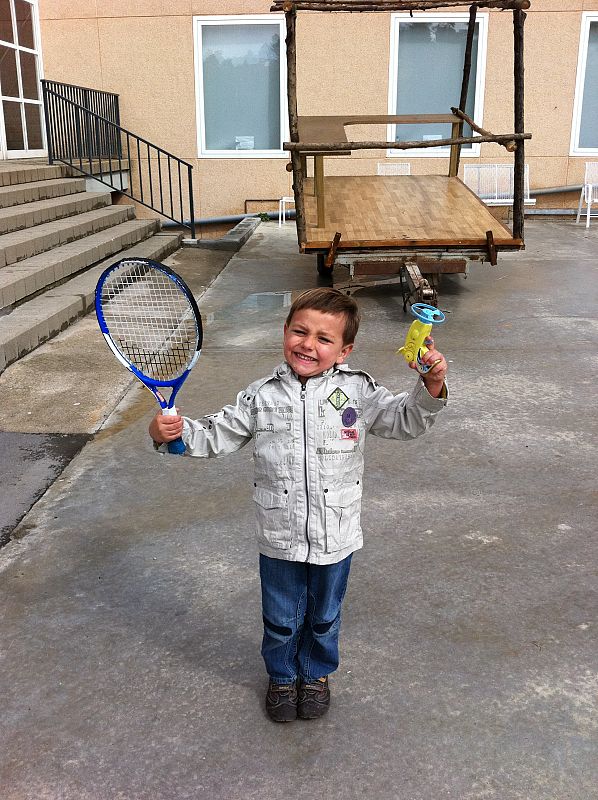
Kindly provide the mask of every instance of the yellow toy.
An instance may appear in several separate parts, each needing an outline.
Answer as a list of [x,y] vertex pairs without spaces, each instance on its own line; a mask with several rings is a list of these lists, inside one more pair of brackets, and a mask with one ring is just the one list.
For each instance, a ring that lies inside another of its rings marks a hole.
[[433,306],[421,303],[411,305],[411,312],[416,318],[409,328],[404,345],[396,353],[402,355],[408,363],[415,363],[419,374],[425,374],[440,362],[439,358],[431,364],[424,364],[421,359],[429,350],[424,343],[426,339],[430,334],[434,324],[440,324],[445,321],[445,315]]

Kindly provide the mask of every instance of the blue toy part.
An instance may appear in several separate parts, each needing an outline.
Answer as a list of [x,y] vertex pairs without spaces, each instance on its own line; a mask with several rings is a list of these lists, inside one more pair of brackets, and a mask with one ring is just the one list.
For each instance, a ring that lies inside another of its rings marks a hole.
[[444,313],[435,307],[424,303],[411,304],[411,313],[421,322],[427,324],[440,324],[445,321],[445,317]]
[[421,350],[417,353],[416,362],[416,368],[418,372],[422,375],[426,374],[435,366],[441,361],[437,360],[431,364],[427,364],[421,360]]
[[169,442],[167,448],[169,453],[175,455],[182,455],[186,452],[186,447],[182,439],[180,437],[179,439]]

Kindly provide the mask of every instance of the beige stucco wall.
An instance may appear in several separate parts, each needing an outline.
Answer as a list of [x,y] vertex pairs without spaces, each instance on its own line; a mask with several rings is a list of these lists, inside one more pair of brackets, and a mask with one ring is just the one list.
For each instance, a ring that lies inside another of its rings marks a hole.
[[[193,15],[269,13],[270,3],[253,0],[155,0],[39,0],[45,77],[119,93],[122,124],[194,165],[196,217],[243,213],[247,198],[265,198],[265,207],[275,208],[274,199],[292,191],[284,159],[199,159],[197,147],[193,28]],[[582,11],[598,10],[598,0],[533,0],[525,28],[526,60],[526,129],[534,135],[525,148],[533,188],[581,183],[585,158],[568,156]],[[390,14],[298,14],[298,102],[300,114],[387,114],[390,28]],[[512,15],[507,12],[490,12],[483,126],[490,130],[507,133],[513,128]],[[358,151],[349,158],[327,158],[327,174],[373,174],[385,151]],[[448,159],[410,158],[413,174],[447,172]],[[386,139],[383,126],[362,126],[349,129],[354,139]],[[482,145],[481,161],[509,161],[511,156],[497,145]],[[577,205],[576,194],[543,197],[541,205]]]

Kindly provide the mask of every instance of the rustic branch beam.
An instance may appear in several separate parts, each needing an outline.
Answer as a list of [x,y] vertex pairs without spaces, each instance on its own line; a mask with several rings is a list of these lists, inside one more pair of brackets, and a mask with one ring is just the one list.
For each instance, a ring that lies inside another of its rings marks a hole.
[[[520,10],[514,10],[513,15],[514,39],[514,125],[516,133],[524,131],[524,22],[527,14]],[[514,155],[514,179],[513,214],[513,236],[523,239],[524,220],[525,164],[524,142],[522,140]]]
[[[296,11],[289,7],[285,14],[286,30],[287,86],[288,110],[290,135],[293,142],[299,141],[298,125],[296,52]],[[300,248],[306,240],[306,222],[303,185],[304,177],[303,165],[305,161],[298,152],[291,152],[291,161],[293,176],[293,191],[295,202],[297,237]]]
[[[328,12],[337,11],[374,12],[385,11],[412,11],[472,5],[465,0],[374,0],[370,2],[366,0],[275,0],[270,10],[275,12],[280,11],[286,11],[289,7],[295,10],[320,11]],[[491,8],[503,10],[524,10],[530,7],[530,0],[480,0],[475,3],[479,8]]]
[[525,139],[531,139],[531,133],[519,133],[515,134],[492,134],[485,136],[451,138],[447,139],[438,139],[431,141],[356,142],[320,143],[285,142],[282,149],[292,152],[327,152],[331,153],[339,151],[375,149],[414,149],[432,147],[449,146],[453,144],[463,144],[493,142],[500,144],[507,141],[519,141]]
[[[493,134],[479,126],[464,112],[457,108],[451,107],[453,114],[461,118],[470,125],[471,128],[478,133],[484,136],[492,136]],[[508,152],[513,152],[517,149],[517,145],[515,141],[505,142],[501,142],[500,144],[505,147]]]
[[[471,67],[471,58],[476,21],[477,5],[473,4],[470,9],[465,52],[459,108],[460,112],[465,112],[469,87]],[[452,148],[449,175],[454,176],[458,174],[459,165],[461,153],[461,146],[457,145]],[[463,118],[460,116],[460,122],[452,132],[452,137],[461,137],[463,134]]]

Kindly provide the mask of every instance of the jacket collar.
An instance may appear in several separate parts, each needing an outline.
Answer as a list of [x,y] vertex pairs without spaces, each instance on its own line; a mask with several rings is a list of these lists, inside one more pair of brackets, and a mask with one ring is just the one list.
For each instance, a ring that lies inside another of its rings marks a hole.
[[[348,366],[345,364],[338,364],[340,365],[335,365],[324,372],[310,378],[309,381],[319,383],[320,381],[333,375],[338,371],[350,371]],[[298,377],[285,361],[274,370],[273,376],[282,379],[299,379]]]

